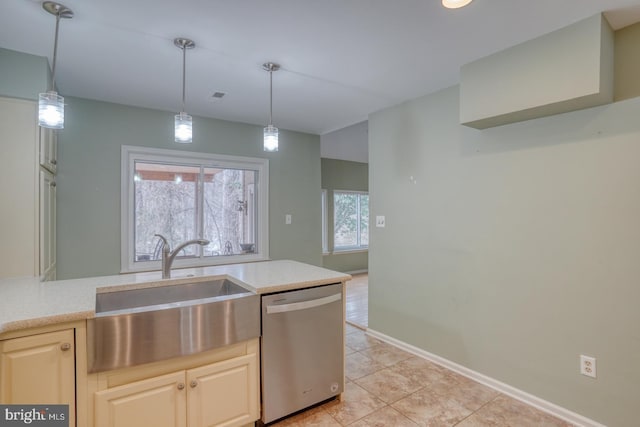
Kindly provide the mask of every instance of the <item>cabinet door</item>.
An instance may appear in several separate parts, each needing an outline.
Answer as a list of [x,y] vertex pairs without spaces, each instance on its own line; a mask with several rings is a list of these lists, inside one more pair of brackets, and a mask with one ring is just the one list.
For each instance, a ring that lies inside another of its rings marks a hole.
[[189,427],[199,427],[222,426],[226,427],[241,426],[259,419],[259,392],[258,355],[254,353],[205,366],[187,371],[188,397],[188,421]]
[[55,280],[56,256],[56,187],[55,176],[45,169],[40,169],[40,210],[39,214],[40,224],[39,242],[40,254],[40,262],[39,271],[40,277],[44,280]]
[[57,167],[57,134],[56,130],[40,127],[39,142],[39,159],[40,165],[55,174]]
[[184,371],[181,371],[149,379],[135,382],[95,393],[95,427],[139,427],[143,426],[164,427],[186,427],[186,396]]
[[75,366],[74,333],[73,329],[60,331],[0,341],[0,404],[69,404],[70,425],[75,425]]

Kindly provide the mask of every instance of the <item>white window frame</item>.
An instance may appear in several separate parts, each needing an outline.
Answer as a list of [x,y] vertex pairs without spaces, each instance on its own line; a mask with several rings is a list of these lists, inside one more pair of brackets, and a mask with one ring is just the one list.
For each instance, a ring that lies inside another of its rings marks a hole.
[[195,152],[123,145],[121,149],[121,273],[161,270],[160,261],[142,261],[134,262],[135,245],[134,238],[134,185],[135,163],[140,162],[180,163],[180,164],[218,168],[253,170],[258,173],[256,187],[258,193],[256,205],[258,211],[256,240],[257,244],[255,253],[198,258],[174,259],[173,268],[196,267],[269,260],[269,245],[268,236],[269,222],[268,213],[269,159],[234,156]]
[[[370,195],[367,191],[338,190],[333,190],[333,240],[334,244],[333,251],[334,253],[355,252],[359,252],[368,251],[368,245],[337,246],[335,244],[335,234],[336,236],[335,221],[336,216],[335,213],[335,207],[336,193],[345,194]],[[358,221],[358,240],[360,240],[360,225]],[[360,212],[360,200],[358,203],[358,217]],[[369,226],[370,224],[370,217],[369,219]]]
[[321,192],[322,219],[322,250],[323,254],[329,254],[328,239],[328,193],[326,189],[322,189]]

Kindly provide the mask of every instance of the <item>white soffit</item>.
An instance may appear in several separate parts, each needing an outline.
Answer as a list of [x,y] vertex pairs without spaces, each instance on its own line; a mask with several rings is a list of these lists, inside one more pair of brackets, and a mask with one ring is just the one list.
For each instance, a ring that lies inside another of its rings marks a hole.
[[627,26],[640,22],[640,4],[637,5],[605,12],[605,16],[611,26],[614,30],[618,30]]

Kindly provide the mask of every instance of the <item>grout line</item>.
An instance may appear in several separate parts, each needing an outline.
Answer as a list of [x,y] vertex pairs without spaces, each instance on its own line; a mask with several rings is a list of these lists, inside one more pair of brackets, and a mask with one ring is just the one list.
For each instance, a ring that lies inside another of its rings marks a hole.
[[368,329],[366,334],[372,337],[429,361],[466,377],[474,381],[493,389],[498,392],[515,399],[529,406],[548,414],[577,427],[606,427],[602,424],[551,402],[550,402],[507,384],[442,357],[372,329]]
[[454,426],[458,425],[468,418],[470,417],[488,405],[493,402],[499,397],[503,395],[504,394],[500,393],[479,407],[479,408],[472,412],[454,425]]

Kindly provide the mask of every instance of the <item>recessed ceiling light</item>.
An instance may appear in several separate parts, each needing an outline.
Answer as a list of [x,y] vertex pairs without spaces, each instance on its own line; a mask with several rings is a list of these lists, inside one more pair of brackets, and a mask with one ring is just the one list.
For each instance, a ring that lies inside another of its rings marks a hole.
[[463,7],[469,4],[473,0],[442,0],[442,5],[447,8],[454,9]]

